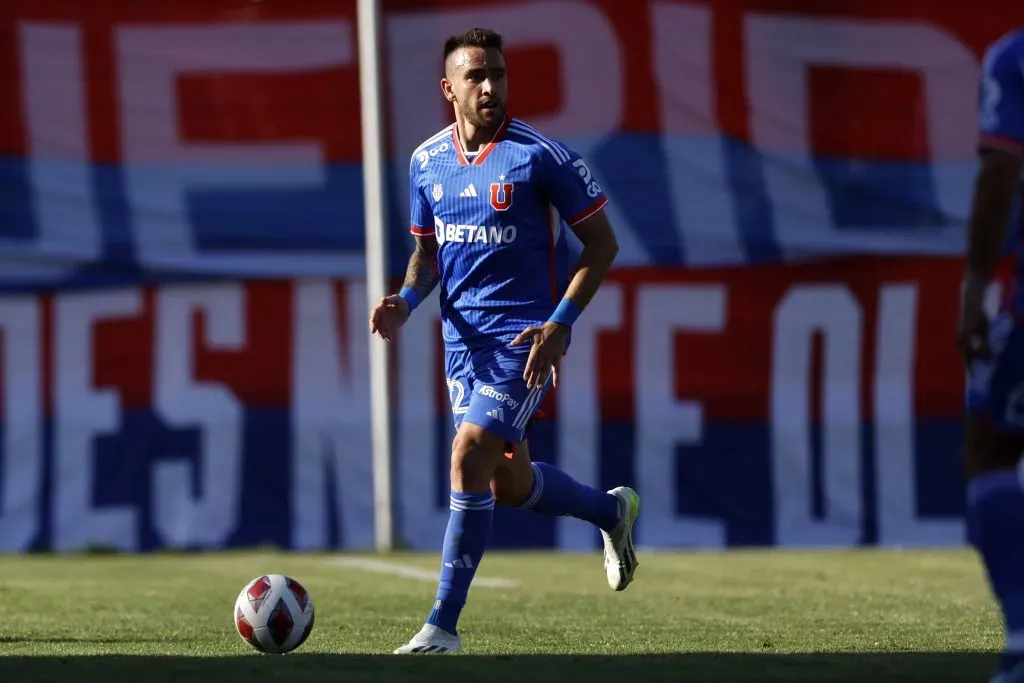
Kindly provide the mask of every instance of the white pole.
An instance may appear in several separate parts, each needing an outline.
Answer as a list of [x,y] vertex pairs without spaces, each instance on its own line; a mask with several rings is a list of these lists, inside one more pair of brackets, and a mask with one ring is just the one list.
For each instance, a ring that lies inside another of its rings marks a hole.
[[[388,252],[387,245],[386,184],[384,176],[384,144],[382,119],[381,72],[379,53],[381,12],[378,0],[357,0],[357,28],[360,74],[360,99],[362,138],[362,160],[364,187],[367,298],[371,310],[386,293]],[[372,338],[369,345],[375,544],[380,553],[394,548],[394,530],[392,500],[391,433],[389,392],[390,376],[387,344],[378,338]]]

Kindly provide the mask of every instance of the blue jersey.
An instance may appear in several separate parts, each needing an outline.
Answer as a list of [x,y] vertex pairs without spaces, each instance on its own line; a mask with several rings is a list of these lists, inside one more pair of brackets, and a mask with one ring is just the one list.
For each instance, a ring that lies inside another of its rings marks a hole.
[[[996,149],[1024,157],[1024,29],[1019,29],[1003,36],[988,48],[983,60],[979,96],[979,120],[980,134],[979,145],[981,149]],[[1017,267],[1012,298],[1010,304],[1013,311],[1019,315],[1024,314],[1024,260]],[[1015,218],[1015,223],[1019,222],[1019,213]]]
[[528,326],[541,324],[552,314],[569,281],[569,252],[561,226],[579,223],[602,209],[608,200],[580,156],[521,121],[506,118],[493,140],[473,154],[464,152],[453,124],[427,139],[412,155],[410,167],[411,232],[415,235],[437,237],[441,312],[444,342],[449,351],[485,349],[498,343],[507,343]]

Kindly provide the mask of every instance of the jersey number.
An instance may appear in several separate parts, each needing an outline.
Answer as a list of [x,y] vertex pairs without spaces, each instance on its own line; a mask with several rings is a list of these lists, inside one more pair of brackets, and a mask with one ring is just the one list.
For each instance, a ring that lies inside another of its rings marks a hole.
[[453,414],[458,415],[468,413],[469,405],[463,405],[465,398],[465,386],[460,380],[454,379],[448,379],[447,383],[449,391]]
[[575,168],[585,184],[587,189],[587,195],[595,199],[602,189],[594,179],[588,167],[582,159],[576,159],[573,163],[573,167]]

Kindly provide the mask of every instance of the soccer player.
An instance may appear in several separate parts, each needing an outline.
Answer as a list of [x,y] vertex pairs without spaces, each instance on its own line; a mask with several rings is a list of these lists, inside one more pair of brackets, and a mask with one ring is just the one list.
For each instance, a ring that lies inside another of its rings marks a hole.
[[1024,150],[1024,31],[1015,31],[989,46],[983,61],[979,102],[980,164],[975,183],[957,339],[970,374],[967,387],[964,450],[967,478],[967,526],[969,540],[982,557],[990,584],[1003,614],[1006,638],[1004,654],[992,683],[1024,683],[1024,488],[1017,468],[1024,445],[1024,316],[1024,263],[1017,266],[1014,293],[990,326],[983,305],[986,289],[991,280],[1007,236],[1014,199],[1020,188],[1021,160]]
[[[567,347],[572,325],[596,292],[619,247],[603,208],[608,201],[583,160],[574,152],[507,114],[507,82],[501,35],[488,29],[473,29],[445,41],[441,90],[454,109],[455,123],[427,139],[412,153],[410,170],[411,228],[416,242],[401,292],[384,298],[371,313],[370,330],[389,342],[421,300],[439,284],[446,373],[456,433],[452,446],[450,512],[442,553],[441,575],[434,605],[421,631],[395,653],[453,653],[462,645],[456,626],[488,539],[495,499],[548,515],[576,517],[593,523],[603,532],[606,578],[615,591],[627,588],[638,565],[631,533],[639,510],[639,496],[627,486],[604,492],[582,484],[548,463],[531,463],[523,432],[549,387],[557,385],[557,365]],[[570,282],[567,245],[559,227],[564,221],[579,238],[584,247]],[[552,205],[562,220],[552,220]]]

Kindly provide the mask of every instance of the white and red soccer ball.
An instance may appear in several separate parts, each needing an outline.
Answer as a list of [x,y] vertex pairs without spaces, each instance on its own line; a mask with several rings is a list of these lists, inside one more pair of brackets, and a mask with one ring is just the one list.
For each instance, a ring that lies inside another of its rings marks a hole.
[[309,594],[301,584],[293,579],[279,574],[270,574],[255,578],[243,588],[236,600],[234,611],[234,621],[237,632],[250,645],[258,651],[269,654],[283,654],[296,649],[307,639],[314,625],[314,611],[313,602]]

